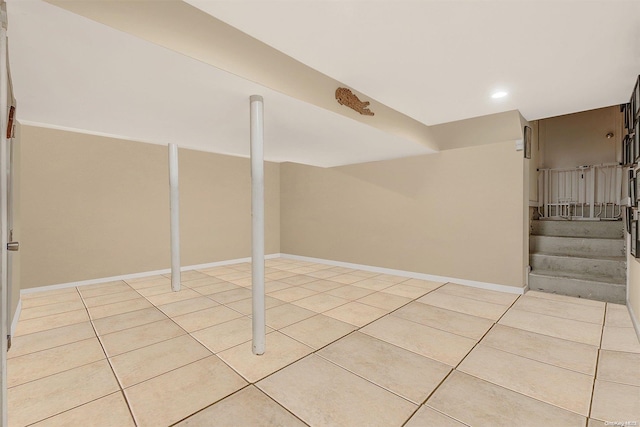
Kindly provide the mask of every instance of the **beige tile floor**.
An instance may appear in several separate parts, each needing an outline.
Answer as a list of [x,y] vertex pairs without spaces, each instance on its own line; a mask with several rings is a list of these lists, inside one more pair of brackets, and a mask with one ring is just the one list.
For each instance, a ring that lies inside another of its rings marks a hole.
[[267,261],[267,353],[258,357],[251,353],[250,265],[240,264],[183,273],[183,290],[173,293],[166,275],[26,295],[8,363],[9,425],[66,426],[355,426],[600,426],[610,422],[640,422],[640,347],[625,306],[534,292],[521,296],[465,287],[279,258]]

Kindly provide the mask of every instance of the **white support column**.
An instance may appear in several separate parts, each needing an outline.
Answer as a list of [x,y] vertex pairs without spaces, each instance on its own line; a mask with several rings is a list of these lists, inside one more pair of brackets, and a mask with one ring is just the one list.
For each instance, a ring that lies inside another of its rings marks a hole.
[[1,26],[0,31],[0,213],[1,217],[0,246],[1,267],[0,265],[1,297],[0,319],[1,363],[0,382],[1,408],[0,421],[2,426],[8,425],[7,410],[7,338],[8,334],[7,315],[4,311],[10,309],[8,298],[8,255],[7,251],[8,235],[8,219],[7,215],[8,191],[8,144],[6,136],[7,118],[8,81],[7,68],[7,22],[6,5],[3,4],[0,13]]
[[171,287],[174,292],[180,291],[181,284],[180,265],[180,251],[179,196],[178,152],[178,148],[176,144],[169,144],[169,167],[170,189],[170,218],[171,240]]
[[266,333],[266,328],[264,274],[264,255],[265,250],[264,235],[264,166],[263,133],[264,129],[263,122],[263,97],[253,94],[250,98],[250,137],[251,159],[252,197],[252,325],[253,331],[252,348],[253,354],[260,355],[265,353]]

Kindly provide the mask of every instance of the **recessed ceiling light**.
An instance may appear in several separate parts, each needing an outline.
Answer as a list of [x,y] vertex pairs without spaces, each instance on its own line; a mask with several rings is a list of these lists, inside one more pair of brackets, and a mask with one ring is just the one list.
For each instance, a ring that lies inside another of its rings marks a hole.
[[494,99],[502,98],[508,95],[508,92],[503,91],[499,91],[494,93],[490,96]]

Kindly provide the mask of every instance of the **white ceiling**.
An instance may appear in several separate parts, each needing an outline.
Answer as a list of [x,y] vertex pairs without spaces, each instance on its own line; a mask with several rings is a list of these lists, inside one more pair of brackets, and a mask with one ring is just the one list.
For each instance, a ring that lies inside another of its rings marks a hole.
[[[516,109],[531,120],[608,106],[628,101],[636,78],[640,72],[640,0],[622,0],[462,0],[450,1],[424,0],[342,1],[320,0],[292,1],[270,0],[185,0],[193,5],[310,66],[427,125],[442,123]],[[507,90],[508,98],[493,100],[489,95],[497,90]]]
[[[187,0],[191,4],[390,107],[429,125],[517,109],[530,120],[618,104],[627,101],[640,68],[640,1],[511,0],[507,1],[413,1],[245,0],[221,1]],[[186,148],[248,156],[248,97],[257,92],[265,97],[265,157],[270,160],[330,166],[429,153],[427,148],[265,88],[205,64],[37,0],[8,0],[11,67],[18,106],[18,120],[163,144],[174,141]],[[489,96],[496,89],[509,91],[509,96],[497,101]]]
[[264,96],[265,114],[265,159],[278,162],[289,161],[325,167],[421,154],[433,153],[428,148],[268,89],[208,65],[89,20],[41,1],[18,0],[8,2],[10,59],[15,92],[18,103],[18,118],[22,123],[37,124],[162,144],[174,142],[183,147],[242,156],[249,156],[249,95],[258,94]]

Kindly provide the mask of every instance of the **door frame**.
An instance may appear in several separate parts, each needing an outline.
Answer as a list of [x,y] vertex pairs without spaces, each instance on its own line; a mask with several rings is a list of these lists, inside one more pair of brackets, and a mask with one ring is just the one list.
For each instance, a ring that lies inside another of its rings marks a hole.
[[0,422],[3,427],[8,424],[7,389],[7,380],[8,320],[11,309],[8,297],[9,273],[9,265],[7,245],[9,236],[8,235],[9,178],[10,146],[7,136],[7,130],[9,94],[7,46],[7,17],[6,4],[4,0],[0,0],[0,260],[1,303],[0,308],[0,340],[1,344],[0,355],[0,392],[1,398],[0,411]]

